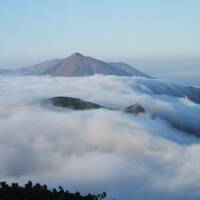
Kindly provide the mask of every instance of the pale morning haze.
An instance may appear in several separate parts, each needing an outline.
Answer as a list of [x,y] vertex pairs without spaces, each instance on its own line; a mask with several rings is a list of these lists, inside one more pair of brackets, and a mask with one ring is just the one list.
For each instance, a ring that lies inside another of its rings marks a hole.
[[147,200],[200,200],[200,11],[200,0],[170,0],[166,1],[156,0],[57,0],[0,0],[0,7],[0,194],[0,200]]

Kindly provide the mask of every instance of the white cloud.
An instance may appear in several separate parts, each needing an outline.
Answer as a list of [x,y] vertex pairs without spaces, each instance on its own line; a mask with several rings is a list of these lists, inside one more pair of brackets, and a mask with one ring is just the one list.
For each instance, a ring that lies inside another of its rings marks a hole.
[[[139,84],[145,80],[110,76],[92,76],[94,77],[75,78],[27,77],[0,77],[0,101],[1,105],[0,110],[0,158],[1,162],[0,169],[0,180],[13,180],[22,182],[28,179],[47,183],[51,186],[56,185],[64,185],[67,189],[80,190],[84,192],[99,192],[106,191],[110,197],[120,199],[170,199],[200,199],[200,173],[199,169],[200,163],[200,150],[199,139],[172,128],[168,122],[181,123],[199,129],[199,120],[200,106],[188,100],[162,95],[155,95],[151,93],[141,93],[138,89]],[[57,111],[44,108],[37,104],[38,100],[57,95],[77,97],[104,105],[119,108],[138,102],[151,114],[136,116],[118,111],[113,111],[104,109],[84,111]]]

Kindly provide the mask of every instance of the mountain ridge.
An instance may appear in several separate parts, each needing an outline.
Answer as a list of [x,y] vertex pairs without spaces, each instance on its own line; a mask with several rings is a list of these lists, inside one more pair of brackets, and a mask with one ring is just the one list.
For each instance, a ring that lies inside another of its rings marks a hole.
[[[28,67],[24,67],[16,70],[15,71],[16,74],[27,75],[41,75],[62,76],[66,77],[81,76],[89,76],[97,74],[109,75],[126,76],[140,76],[148,78],[150,78],[150,76],[140,71],[125,63],[121,62],[117,63],[113,62],[105,62],[101,60],[87,56],[85,56],[79,53],[74,53],[69,56],[69,57],[58,59],[53,59],[34,65]],[[4,74],[4,71],[0,72],[0,74]],[[13,70],[12,73],[13,75]]]

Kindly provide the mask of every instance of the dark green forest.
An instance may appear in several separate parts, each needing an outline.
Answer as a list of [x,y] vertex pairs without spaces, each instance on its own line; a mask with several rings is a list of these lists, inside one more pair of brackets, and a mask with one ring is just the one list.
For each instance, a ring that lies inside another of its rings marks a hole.
[[21,186],[17,183],[8,184],[5,182],[1,182],[0,185],[0,200],[101,200],[105,198],[106,197],[106,193],[104,192],[100,194],[95,195],[93,194],[81,195],[80,192],[76,192],[72,193],[73,192],[65,191],[60,185],[58,188],[48,189],[47,185],[42,185],[38,183],[34,184],[30,181],[23,186]]

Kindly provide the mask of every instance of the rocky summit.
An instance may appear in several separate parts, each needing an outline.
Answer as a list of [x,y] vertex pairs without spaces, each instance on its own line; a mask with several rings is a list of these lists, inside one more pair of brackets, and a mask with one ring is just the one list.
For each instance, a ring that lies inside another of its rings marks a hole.
[[125,108],[124,111],[127,113],[139,114],[143,114],[147,112],[145,110],[141,105],[137,103],[132,105],[131,105]]

